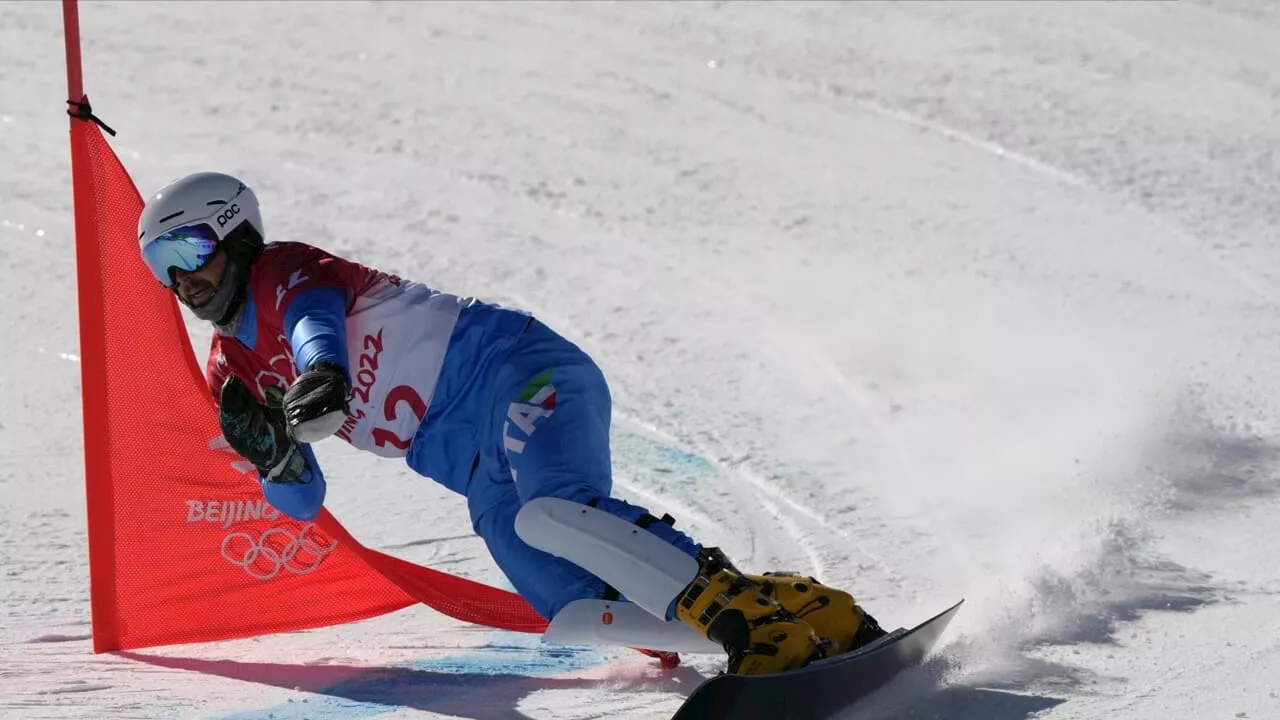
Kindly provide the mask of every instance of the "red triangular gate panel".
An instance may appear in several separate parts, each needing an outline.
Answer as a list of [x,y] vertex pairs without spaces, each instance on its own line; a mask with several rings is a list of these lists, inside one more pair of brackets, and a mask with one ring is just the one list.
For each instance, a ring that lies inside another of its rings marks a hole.
[[222,442],[214,407],[189,342],[176,299],[154,281],[140,261],[135,230],[143,202],[133,182],[95,124],[74,121],[71,133],[80,324],[93,637],[95,652],[241,637],[319,627],[370,617],[420,602],[466,622],[520,631],[542,632],[548,624],[515,594],[421,567],[363,547],[326,511],[313,524],[290,521],[265,505],[255,479]]

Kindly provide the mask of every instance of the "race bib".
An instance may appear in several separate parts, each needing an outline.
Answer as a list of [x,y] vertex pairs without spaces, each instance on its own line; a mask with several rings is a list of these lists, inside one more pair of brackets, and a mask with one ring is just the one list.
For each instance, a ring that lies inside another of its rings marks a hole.
[[436,292],[423,285],[387,281],[381,286],[359,297],[347,320],[348,352],[352,382],[347,420],[336,434],[357,448],[385,457],[405,457],[431,402],[447,348],[462,302],[457,296]]

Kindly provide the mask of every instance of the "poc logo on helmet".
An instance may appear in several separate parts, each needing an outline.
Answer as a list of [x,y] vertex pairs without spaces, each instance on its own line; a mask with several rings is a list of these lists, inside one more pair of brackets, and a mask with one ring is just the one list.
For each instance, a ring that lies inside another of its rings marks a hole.
[[217,220],[219,227],[223,227],[232,219],[240,213],[240,209],[237,204],[233,204],[217,215]]

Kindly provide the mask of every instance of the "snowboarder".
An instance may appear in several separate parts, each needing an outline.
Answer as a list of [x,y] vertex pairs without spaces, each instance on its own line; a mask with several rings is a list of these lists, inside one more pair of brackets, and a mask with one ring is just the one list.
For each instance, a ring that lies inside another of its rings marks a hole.
[[473,527],[519,594],[547,619],[578,598],[619,599],[609,580],[530,545],[515,530],[516,513],[533,498],[552,497],[589,505],[646,529],[698,561],[696,578],[671,600],[665,620],[677,618],[726,650],[729,672],[749,675],[781,672],[860,646],[885,634],[847,593],[796,574],[749,575],[737,570],[719,549],[705,547],[645,509],[612,496],[609,436],[611,398],[604,376],[589,355],[526,312],[445,293],[296,242],[267,242],[257,197],[245,183],[227,174],[200,172],[170,182],[149,199],[139,219],[140,253],[155,278],[201,319],[215,326],[206,373],[225,437],[233,449],[256,466],[265,499],[285,515],[304,522],[317,516],[325,496],[325,480],[310,444],[336,434],[355,447],[383,457],[404,458],[410,468],[465,497]]

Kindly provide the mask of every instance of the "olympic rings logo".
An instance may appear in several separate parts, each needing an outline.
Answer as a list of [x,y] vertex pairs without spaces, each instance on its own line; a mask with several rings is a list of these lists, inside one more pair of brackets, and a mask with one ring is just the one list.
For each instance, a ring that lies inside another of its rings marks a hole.
[[298,575],[311,573],[319,567],[325,557],[338,546],[338,540],[328,540],[315,528],[314,523],[307,523],[298,529],[296,535],[287,527],[275,527],[267,529],[256,539],[248,533],[239,531],[231,533],[224,537],[221,547],[222,556],[233,565],[243,568],[250,576],[262,580],[272,579],[284,571]]

